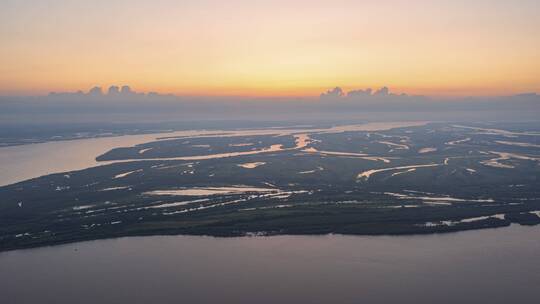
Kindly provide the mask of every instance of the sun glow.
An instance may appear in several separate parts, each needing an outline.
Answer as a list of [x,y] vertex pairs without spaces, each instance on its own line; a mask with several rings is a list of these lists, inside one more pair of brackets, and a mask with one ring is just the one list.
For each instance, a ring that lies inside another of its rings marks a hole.
[[126,1],[89,2],[45,1],[29,4],[17,0],[0,4],[0,94],[42,94],[52,91],[72,91],[97,85],[106,86],[113,83],[127,83],[141,90],[187,95],[290,96],[315,96],[329,87],[337,85],[347,88],[390,86],[396,90],[413,94],[440,95],[498,95],[540,90],[540,22],[538,1],[466,1],[339,1],[335,3],[318,1],[139,1],[135,3]]

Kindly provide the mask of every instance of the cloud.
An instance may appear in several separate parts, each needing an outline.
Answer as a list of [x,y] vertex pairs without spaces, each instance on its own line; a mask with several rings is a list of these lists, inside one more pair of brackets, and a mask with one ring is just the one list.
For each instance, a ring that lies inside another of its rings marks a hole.
[[107,95],[112,96],[117,96],[120,92],[119,87],[114,85],[109,87]]
[[133,90],[127,84],[120,87],[112,84],[108,89],[106,95],[103,91],[102,87],[98,86],[92,87],[86,94],[82,91],[72,92],[59,92],[61,93],[51,92],[48,96],[57,99],[67,99],[73,101],[103,101],[112,100],[116,101],[121,100],[125,101],[144,98],[149,99],[156,99],[165,97],[169,98],[173,95],[169,94],[165,95],[153,92],[147,94],[143,93],[139,93]]
[[344,96],[344,94],[343,90],[339,87],[336,87],[332,89],[327,91],[326,93],[322,93],[320,96],[321,99],[330,99],[339,98]]
[[370,88],[368,88],[364,90],[361,89],[349,91],[347,94],[347,97],[352,97],[350,98],[359,97],[363,97],[370,96],[372,93],[372,89]]
[[98,97],[103,95],[102,88],[97,86],[89,90],[88,95],[91,96]]
[[[401,98],[405,98],[409,97],[408,95],[403,93],[398,95],[391,93],[388,87],[384,86],[374,91],[370,88],[364,89],[357,89],[349,91],[345,94],[341,88],[337,87],[324,93],[320,95],[321,100],[325,100],[332,99],[332,100],[341,99],[344,101],[363,101],[372,100],[376,101],[387,100],[395,100]],[[422,96],[414,96],[420,98]]]
[[130,89],[132,88],[128,87],[130,86],[125,85],[123,87],[122,85],[121,91],[120,91],[122,95],[131,95],[136,93]]
[[20,121],[26,119],[32,122],[42,119],[50,119],[54,121],[84,119],[88,121],[106,120],[112,117],[129,121],[140,119],[145,121],[158,120],[240,119],[250,118],[263,120],[284,119],[360,119],[375,120],[391,116],[395,119],[460,120],[467,116],[478,120],[488,118],[492,120],[513,118],[536,120],[540,117],[540,96],[535,93],[528,93],[512,96],[468,97],[458,97],[438,100],[425,96],[419,96],[394,93],[387,87],[376,89],[356,89],[346,92],[341,87],[336,87],[320,94],[320,102],[314,102],[313,98],[243,98],[219,96],[178,96],[170,94],[165,95],[154,92],[144,93],[137,92],[125,86],[112,86],[105,95],[99,86],[85,92],[53,93],[47,96],[13,97],[0,97],[0,120],[5,119]]
[[374,95],[377,96],[387,96],[389,95],[389,91],[388,87],[385,86],[385,87],[380,88],[379,90],[375,91]]

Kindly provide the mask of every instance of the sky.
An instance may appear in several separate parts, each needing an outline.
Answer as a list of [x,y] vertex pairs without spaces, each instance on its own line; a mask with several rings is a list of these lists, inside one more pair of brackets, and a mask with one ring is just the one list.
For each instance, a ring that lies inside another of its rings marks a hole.
[[88,1],[48,0],[35,1],[1,0],[0,5],[0,95],[41,95],[51,92],[86,90],[94,86],[108,87],[113,84],[127,84],[138,90],[192,96],[315,96],[338,85],[345,90],[360,88],[389,86],[396,92],[433,96],[497,96],[540,91],[540,0],[439,0],[289,1],[231,0],[227,1],[191,0],[180,1],[156,0],[151,1],[103,0]]

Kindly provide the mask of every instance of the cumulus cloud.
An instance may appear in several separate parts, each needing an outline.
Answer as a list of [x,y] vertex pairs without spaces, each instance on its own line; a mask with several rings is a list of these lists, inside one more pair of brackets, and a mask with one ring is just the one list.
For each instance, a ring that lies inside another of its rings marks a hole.
[[374,91],[374,90],[370,88],[364,89],[358,89],[352,90],[346,93],[339,87],[329,90],[326,92],[321,94],[320,98],[324,100],[331,99],[336,100],[334,99],[351,100],[367,100],[371,99],[376,100],[392,100],[400,98],[409,97],[407,94],[401,94],[399,95],[391,93],[388,87],[385,86]]
[[388,87],[385,86],[385,87],[380,88],[379,90],[375,91],[374,95],[377,96],[385,96],[389,95],[389,91]]
[[10,113],[29,113],[34,114],[65,113],[85,115],[99,120],[104,115],[139,115],[149,119],[157,114],[188,119],[203,118],[241,119],[247,117],[261,117],[261,119],[299,119],[303,117],[316,119],[339,118],[357,118],[364,114],[367,119],[377,119],[377,115],[395,115],[400,120],[412,113],[420,113],[413,119],[428,119],[425,113],[435,113],[445,119],[461,119],[464,113],[476,112],[476,117],[485,117],[489,114],[494,119],[500,117],[506,119],[509,114],[525,119],[537,119],[540,112],[540,96],[535,93],[527,93],[511,96],[462,97],[440,100],[435,100],[429,97],[394,93],[387,87],[372,89],[355,89],[345,92],[341,87],[336,87],[320,94],[320,102],[313,102],[313,98],[282,98],[280,102],[276,102],[277,98],[259,98],[254,99],[222,96],[178,96],[170,94],[165,95],[154,92],[140,93],[125,85],[121,87],[113,86],[105,94],[100,87],[95,87],[86,92],[52,93],[48,96],[20,97],[0,97],[0,115]]
[[132,88],[128,87],[130,86],[125,85],[123,86],[122,86],[121,90],[121,94],[126,95],[131,95],[136,93],[130,89]]
[[343,90],[339,87],[336,87],[332,89],[327,91],[326,93],[322,93],[320,96],[320,98],[325,99],[330,99],[339,98],[344,96],[344,94]]
[[107,95],[108,94],[110,96],[115,96],[119,94],[120,92],[119,87],[114,85],[109,87]]
[[347,94],[347,97],[363,97],[370,96],[372,93],[372,89],[370,88],[368,88],[364,90],[361,89],[349,91]]
[[165,95],[153,92],[148,94],[143,93],[139,93],[131,89],[130,86],[126,85],[121,86],[111,85],[105,94],[101,86],[95,86],[90,89],[86,93],[82,91],[72,92],[51,92],[48,96],[54,100],[68,100],[72,102],[83,101],[87,102],[92,101],[119,101],[144,100],[163,99],[165,98],[170,99],[171,95],[167,94]]
[[96,97],[101,96],[103,95],[102,88],[97,86],[89,90],[88,94],[89,96],[93,96]]

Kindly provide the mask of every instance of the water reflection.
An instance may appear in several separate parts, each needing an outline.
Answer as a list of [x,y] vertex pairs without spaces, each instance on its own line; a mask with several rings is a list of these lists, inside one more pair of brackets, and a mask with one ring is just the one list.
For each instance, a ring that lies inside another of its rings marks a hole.
[[0,253],[0,292],[5,303],[288,303],[514,303],[537,302],[537,288],[540,284],[540,227],[512,226],[508,228],[482,230],[439,235],[386,237],[324,236],[283,236],[259,238],[219,238],[184,236],[140,237],[93,241],[53,247]]

